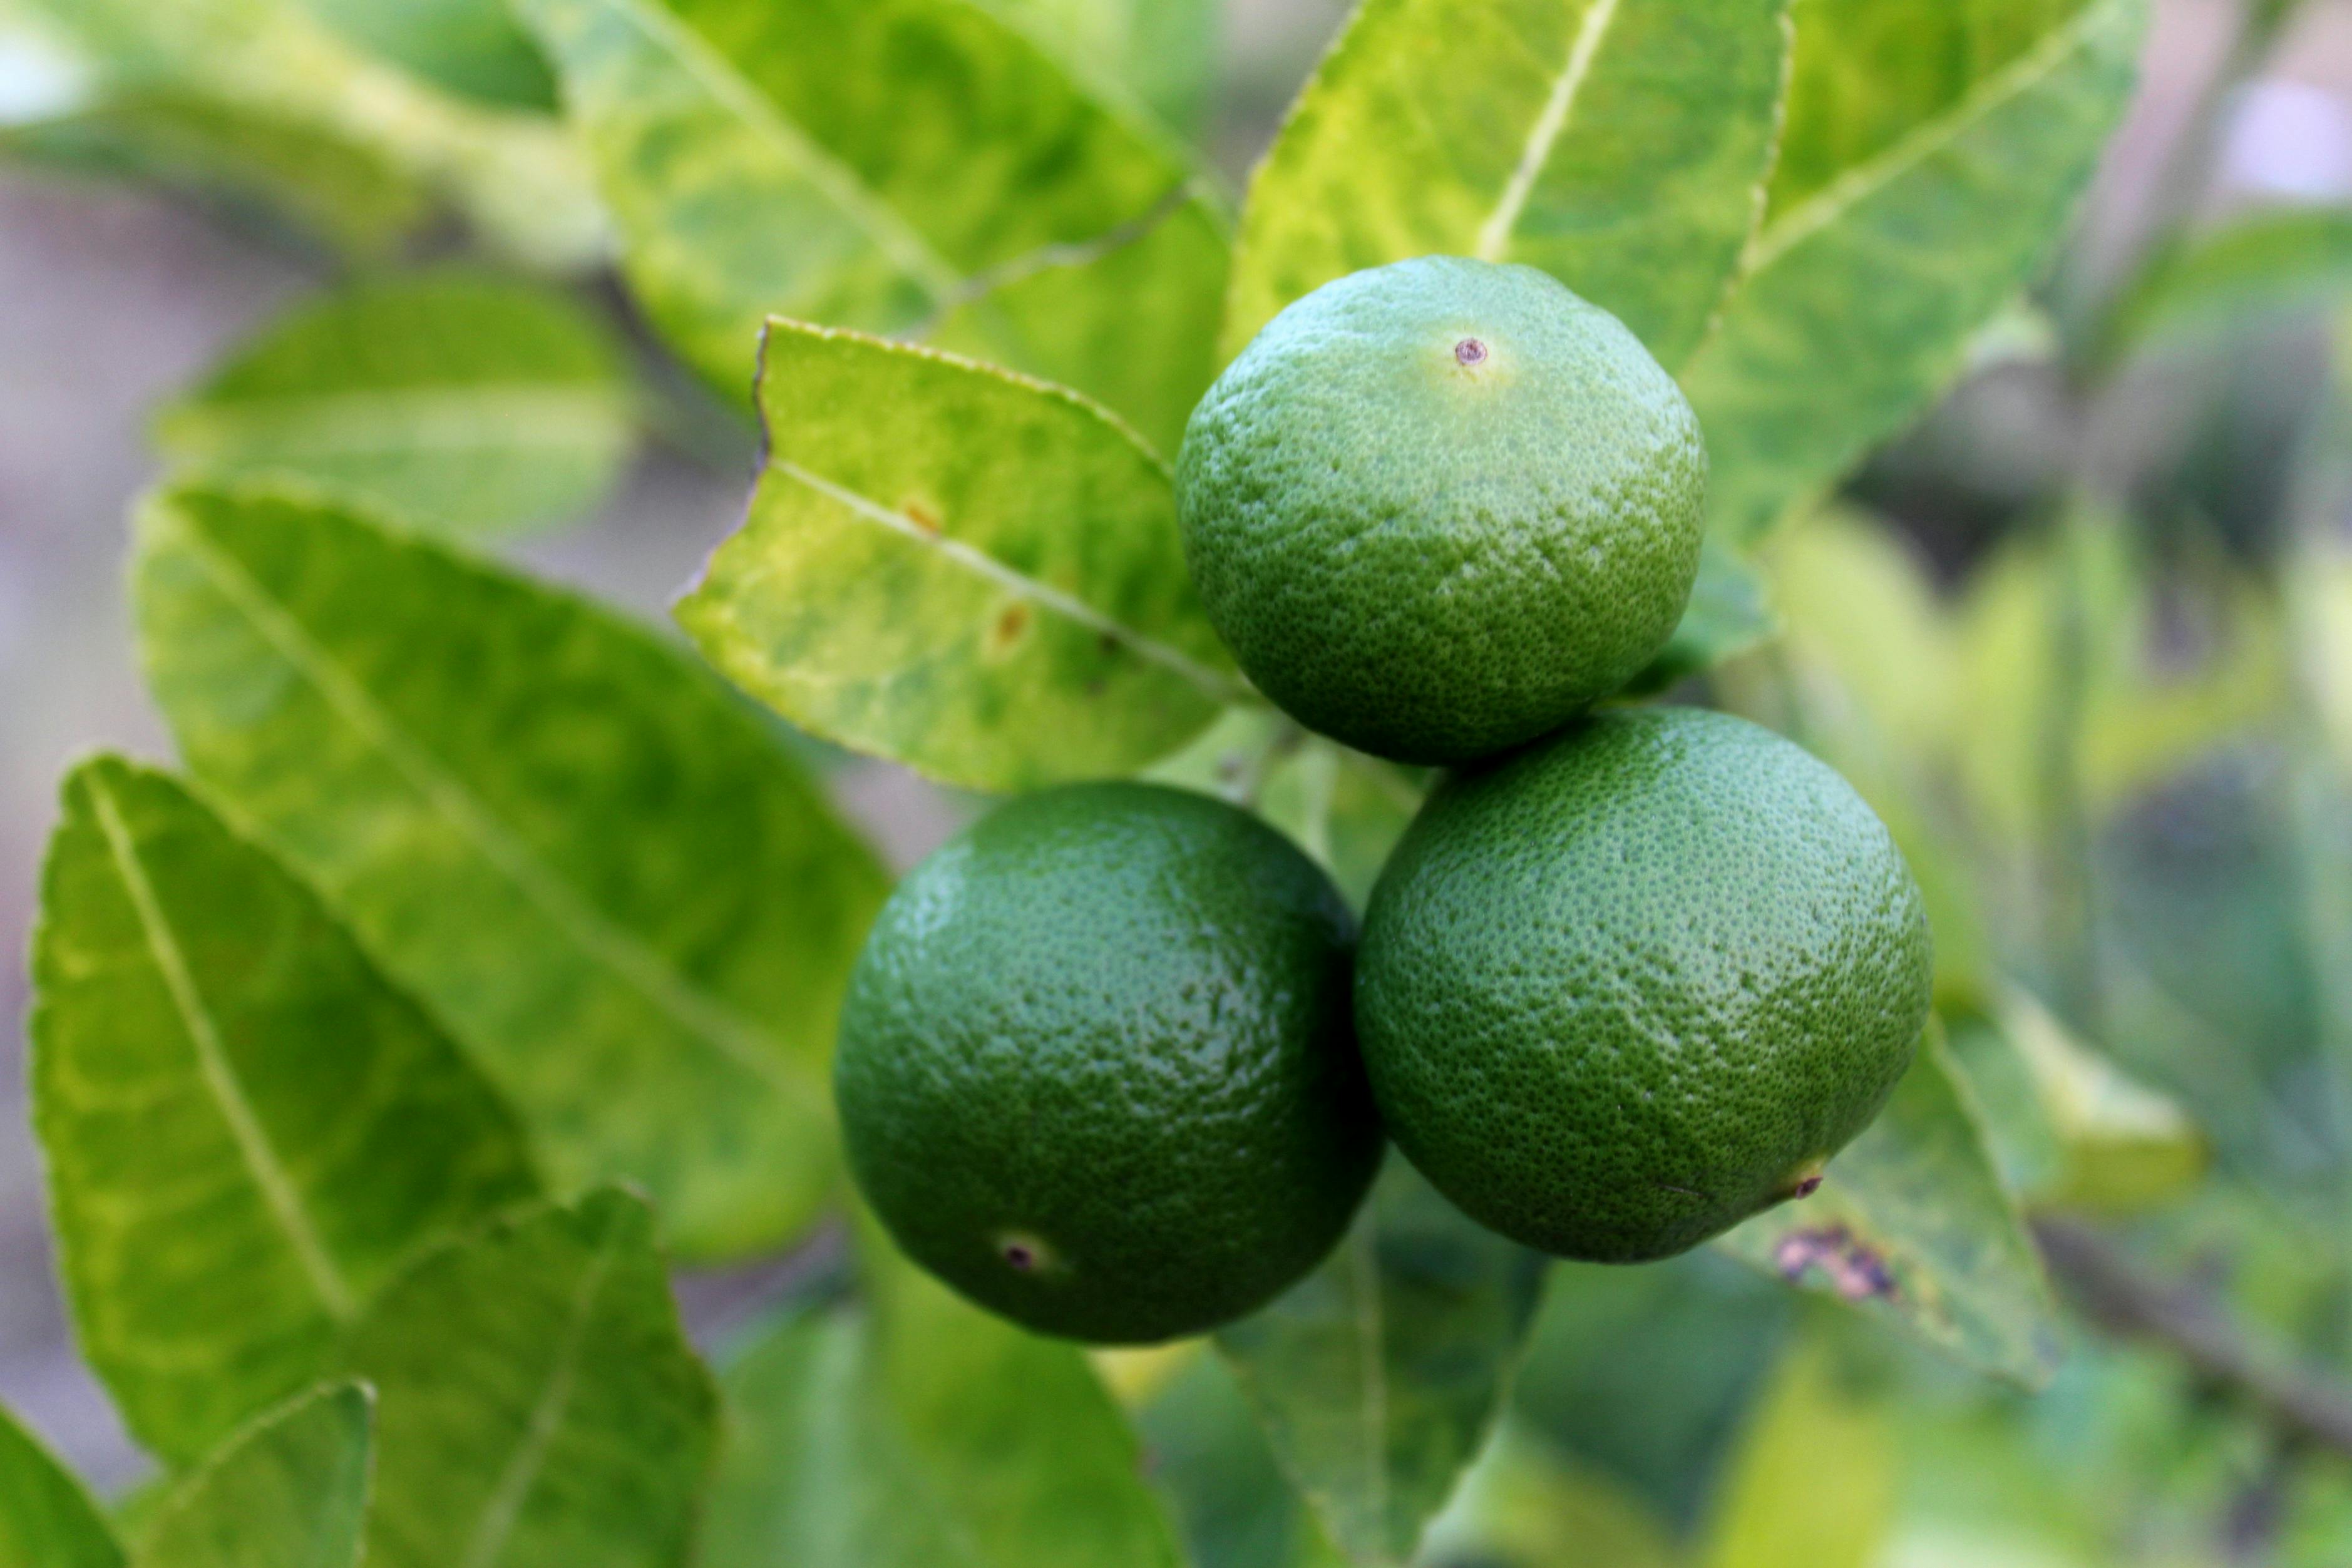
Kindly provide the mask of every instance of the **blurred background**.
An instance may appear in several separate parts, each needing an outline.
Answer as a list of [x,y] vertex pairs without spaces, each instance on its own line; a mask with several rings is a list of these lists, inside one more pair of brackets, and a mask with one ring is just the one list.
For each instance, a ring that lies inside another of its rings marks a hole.
[[[1980,340],[1956,390],[1822,511],[1777,538],[1762,565],[1789,631],[1691,691],[1794,732],[1852,775],[1905,837],[1937,904],[1938,943],[1994,952],[2006,986],[1968,999],[2018,1051],[1952,1041],[1995,1116],[2005,1174],[2029,1196],[2078,1333],[2055,1386],[2029,1400],[1887,1343],[1712,1255],[1592,1279],[1547,1312],[1502,1438],[1430,1544],[1449,1563],[1554,1562],[1537,1542],[1586,1542],[1592,1563],[1665,1562],[1671,1537],[1769,1511],[1775,1489],[1836,1487],[1889,1564],[2352,1563],[2352,1113],[2326,1063],[2352,1058],[2352,0],[2159,0],[2137,101],[2046,285]],[[24,952],[57,779],[92,747],[169,754],[135,670],[121,585],[127,503],[156,470],[145,436],[151,411],[275,311],[334,275],[331,259],[249,219],[150,187],[0,162],[0,951]],[[142,1464],[70,1347],[46,1256],[40,1177],[20,1092],[25,977],[14,958],[0,972],[0,1396],[102,1486],[135,1480]],[[533,566],[653,618],[739,517],[752,460],[727,429],[651,447],[595,520],[519,549]],[[1228,0],[1202,137],[1235,190],[1344,10],[1336,0]],[[961,809],[892,768],[855,763],[835,774],[845,802],[902,865],[929,848]],[[1215,1470],[1219,1383],[1179,1371],[1146,1422],[1162,1463]],[[0,126],[34,83],[0,52]],[[723,1317],[731,1286],[717,1281],[688,1305]]]

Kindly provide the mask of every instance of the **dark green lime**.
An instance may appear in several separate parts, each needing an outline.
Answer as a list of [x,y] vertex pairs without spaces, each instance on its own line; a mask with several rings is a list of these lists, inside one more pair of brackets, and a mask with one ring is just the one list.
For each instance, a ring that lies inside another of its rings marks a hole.
[[1671,635],[1693,588],[1700,548],[1706,460],[1695,415],[1674,382],[1617,319],[1535,268],[1433,256],[1350,275],[1298,299],[1269,323],[1212,387],[1190,418],[1176,478],[1188,562],[1211,617],[1254,682],[1302,723],[1363,750],[1412,763],[1458,762],[1486,756],[1549,731],[1641,672]]
[[1609,713],[1437,789],[1384,871],[1368,911],[1356,992],[1363,1053],[1391,1137],[1430,1180],[1472,1217],[1527,1244],[1579,1260],[1632,1262],[1680,1252],[1779,1200],[1811,1192],[1829,1158],[1873,1119],[1909,1062],[1930,1001],[1931,946],[1918,887],[1883,824],[1836,772],[1789,741],[1735,716],[1663,707]]
[[848,1155],[860,1188],[908,1255],[972,1300],[1042,1332],[1102,1343],[1146,1343],[1202,1332],[1254,1309],[1315,1266],[1343,1232],[1375,1169],[1381,1140],[1349,1030],[1352,921],[1330,881],[1285,838],[1255,818],[1205,796],[1138,784],[1094,784],[1035,794],[1003,806],[919,866],[890,897],[855,970],[843,1018],[835,1082]]

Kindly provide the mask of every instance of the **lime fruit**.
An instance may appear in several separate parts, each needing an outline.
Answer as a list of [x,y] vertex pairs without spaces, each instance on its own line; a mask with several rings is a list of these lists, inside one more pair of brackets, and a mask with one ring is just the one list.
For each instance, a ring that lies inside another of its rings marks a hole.
[[1496,764],[1441,782],[1385,869],[1369,906],[1358,970],[1357,1009],[1363,1056],[1391,1137],[1431,1182],[1475,1219],[1529,1246],[1589,1261],[1638,1261],[1678,1253],[1779,1200],[1810,1193],[1829,1157],[1873,1119],[1909,1062],[1930,1002],[1931,945],[1920,892],[1885,826],[1836,772],[1787,740],[1743,720],[1698,709],[1607,712]]
[[1315,1266],[1342,1234],[1373,1173],[1382,1141],[1349,1027],[1353,919],[1327,877],[1276,830],[1209,797],[1141,784],[1095,784],[1034,794],[1002,807],[915,869],[889,898],[853,973],[836,1054],[835,1092],[852,1171],[875,1211],[906,1253],[971,1299],[1037,1331],[1100,1343],[1139,1344],[1203,1331],[1255,1308]]
[[1319,288],[1276,316],[1216,382],[1192,414],[1176,468],[1186,557],[1210,616],[1255,684],[1301,723],[1362,750],[1410,763],[1452,763],[1482,758],[1546,733],[1637,674],[1667,642],[1688,600],[1699,559],[1706,462],[1696,419],[1675,382],[1618,320],[1536,268],[1438,256],[1357,273]]

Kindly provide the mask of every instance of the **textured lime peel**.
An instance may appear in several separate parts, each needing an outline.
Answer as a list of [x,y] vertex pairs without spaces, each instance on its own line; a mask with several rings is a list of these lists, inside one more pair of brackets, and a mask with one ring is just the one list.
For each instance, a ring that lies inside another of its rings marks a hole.
[[1931,952],[1920,892],[1885,828],[1838,774],[1789,741],[1736,717],[1685,708],[1613,711],[1440,787],[1385,870],[1370,905],[1357,981],[1357,1019],[1366,1062],[1392,1138],[1434,1185],[1475,1218],[1529,1245],[1572,1258],[1632,1262],[1683,1250],[1775,1204],[1815,1191],[1827,1159],[1871,1122],[1910,1061],[1928,1009]]
[[1663,648],[1688,602],[1699,559],[1706,460],[1696,419],[1675,382],[1616,319],[1534,268],[1435,256],[1355,274],[1320,288],[1276,316],[1223,375],[1193,413],[1176,469],[1186,558],[1211,618],[1257,688],[1307,727],[1384,758],[1427,764],[1473,760],[1538,737],[1633,678]]
[[1102,1343],[1145,1343],[1205,1331],[1258,1306],[1318,1263],[1344,1231],[1377,1166],[1381,1137],[1349,1028],[1352,920],[1329,880],[1272,827],[1213,798],[1145,785],[1100,783],[1032,795],[1003,807],[915,870],[886,905],[854,976],[841,1031],[835,1085],[851,1166],[876,1212],[908,1254],[976,1301],[1039,1331]]

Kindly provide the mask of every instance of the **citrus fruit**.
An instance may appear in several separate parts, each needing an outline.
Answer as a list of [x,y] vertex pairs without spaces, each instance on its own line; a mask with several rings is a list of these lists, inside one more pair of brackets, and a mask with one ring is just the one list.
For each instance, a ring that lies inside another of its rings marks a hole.
[[1179,456],[1176,479],[1187,560],[1211,618],[1253,682],[1301,723],[1363,750],[1410,763],[1451,763],[1485,757],[1547,732],[1636,674],[1664,646],[1688,601],[1699,558],[1705,458],[1696,417],[1673,381],[1619,321],[1538,269],[1439,256],[1353,274],[1297,300],[1266,325],[1195,407]]
[[1047,791],[1004,805],[916,868],[889,898],[852,975],[836,1057],[835,1092],[851,1168],[875,1212],[908,1255],[971,1299],[1038,1331],[1099,1343],[1147,1343],[1202,1331],[1256,1307],[1312,1268],[1342,1234],[1371,1176],[1382,1141],[1349,1030],[1353,920],[1327,877],[1276,830],[1222,801],[1154,785],[1097,783]]
[[1686,708],[1606,712],[1491,766],[1442,781],[1386,866],[1370,904],[1358,969],[1357,1010],[1363,1056],[1391,1137],[1430,1181],[1473,1218],[1524,1243],[1563,1256],[1606,1262],[1652,1260],[1683,1250],[1780,1200],[1811,1192],[1830,1156],[1872,1120],[1909,1062],[1929,1004],[1931,948],[1920,892],[1885,826],[1836,772],[1783,737],[1732,716]]

